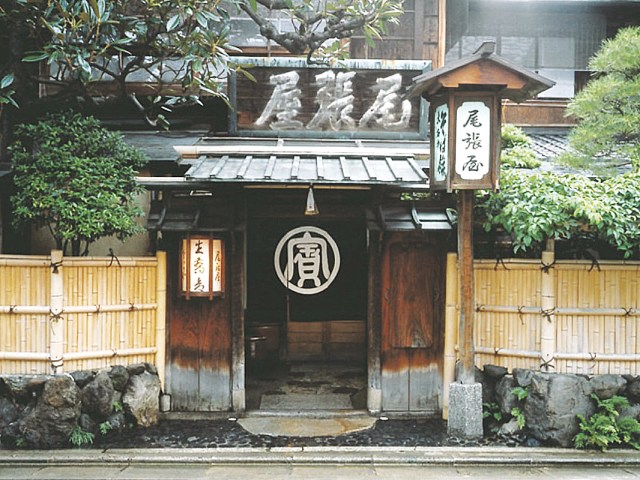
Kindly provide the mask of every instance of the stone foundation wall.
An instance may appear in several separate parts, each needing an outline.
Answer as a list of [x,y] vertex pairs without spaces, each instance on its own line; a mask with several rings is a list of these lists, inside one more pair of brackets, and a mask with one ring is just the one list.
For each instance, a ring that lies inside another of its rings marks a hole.
[[[602,400],[611,398],[615,395],[625,396],[631,405],[620,415],[640,419],[640,378],[628,375],[599,375],[590,377],[583,375],[547,373],[524,369],[515,369],[509,375],[506,368],[492,365],[485,365],[484,370],[476,370],[476,380],[482,384],[484,409],[487,414],[485,420],[485,435],[494,429],[499,436],[517,443],[569,447],[573,447],[573,438],[579,431],[578,414],[589,417],[596,411],[596,404],[591,395],[595,394]],[[518,428],[516,416],[512,414],[514,407],[518,409],[525,421],[525,428]],[[513,390],[517,389],[527,397],[519,399]],[[496,421],[493,414],[499,412],[502,421]]]
[[157,423],[159,418],[160,381],[155,366],[146,363],[123,366],[115,366],[101,370],[81,371],[60,375],[22,375],[0,376],[0,441],[4,447],[41,448],[61,448],[73,446],[69,437],[83,435],[85,440],[94,435],[136,426],[146,427]]

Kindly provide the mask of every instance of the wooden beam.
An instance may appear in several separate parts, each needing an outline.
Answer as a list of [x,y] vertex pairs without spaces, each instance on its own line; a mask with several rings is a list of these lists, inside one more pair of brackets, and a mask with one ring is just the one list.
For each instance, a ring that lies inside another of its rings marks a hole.
[[377,413],[382,410],[381,369],[381,337],[382,333],[381,322],[381,269],[382,235],[371,231],[369,247],[369,267],[368,290],[369,294],[368,307],[368,319],[367,332],[368,336],[367,347],[367,360],[368,376],[367,407],[370,413]]
[[474,366],[473,337],[474,307],[473,251],[473,215],[474,191],[470,190],[458,191],[458,250],[460,299],[459,336],[458,343],[460,364],[459,381],[464,384],[470,384],[475,383]]
[[439,0],[438,11],[438,46],[437,65],[434,66],[434,69],[442,67],[445,63],[446,47],[446,22],[447,18],[446,13],[447,0]]

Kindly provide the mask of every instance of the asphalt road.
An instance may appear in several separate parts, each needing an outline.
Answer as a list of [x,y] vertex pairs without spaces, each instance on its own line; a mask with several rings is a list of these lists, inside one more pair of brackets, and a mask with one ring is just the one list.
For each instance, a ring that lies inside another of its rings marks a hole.
[[36,465],[0,466],[0,479],[22,480],[27,479],[50,480],[108,479],[119,480],[160,480],[177,479],[199,480],[204,479],[227,480],[249,479],[254,480],[269,479],[324,480],[379,479],[428,480],[469,479],[484,480],[509,479],[600,480],[609,479],[614,480],[640,479],[640,467],[556,466],[537,467],[533,466],[448,466],[402,465],[262,465],[174,465],[112,465],[66,466],[62,465],[50,466]]

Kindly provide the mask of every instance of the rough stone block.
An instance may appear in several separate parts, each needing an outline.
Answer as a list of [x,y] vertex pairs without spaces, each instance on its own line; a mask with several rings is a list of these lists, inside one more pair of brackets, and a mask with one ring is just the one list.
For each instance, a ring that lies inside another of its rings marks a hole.
[[468,384],[451,383],[449,393],[449,402],[448,435],[469,440],[482,438],[483,434],[482,403],[482,387],[480,383]]

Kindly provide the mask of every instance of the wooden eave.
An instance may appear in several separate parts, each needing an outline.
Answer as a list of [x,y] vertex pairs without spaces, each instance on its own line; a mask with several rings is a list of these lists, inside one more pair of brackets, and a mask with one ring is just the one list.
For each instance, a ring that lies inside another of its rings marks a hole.
[[533,72],[492,53],[478,53],[451,63],[439,69],[422,74],[414,78],[412,86],[407,94],[408,98],[420,95],[428,99],[446,90],[451,89],[461,90],[482,88],[498,92],[501,97],[520,103],[553,86],[554,82]]

